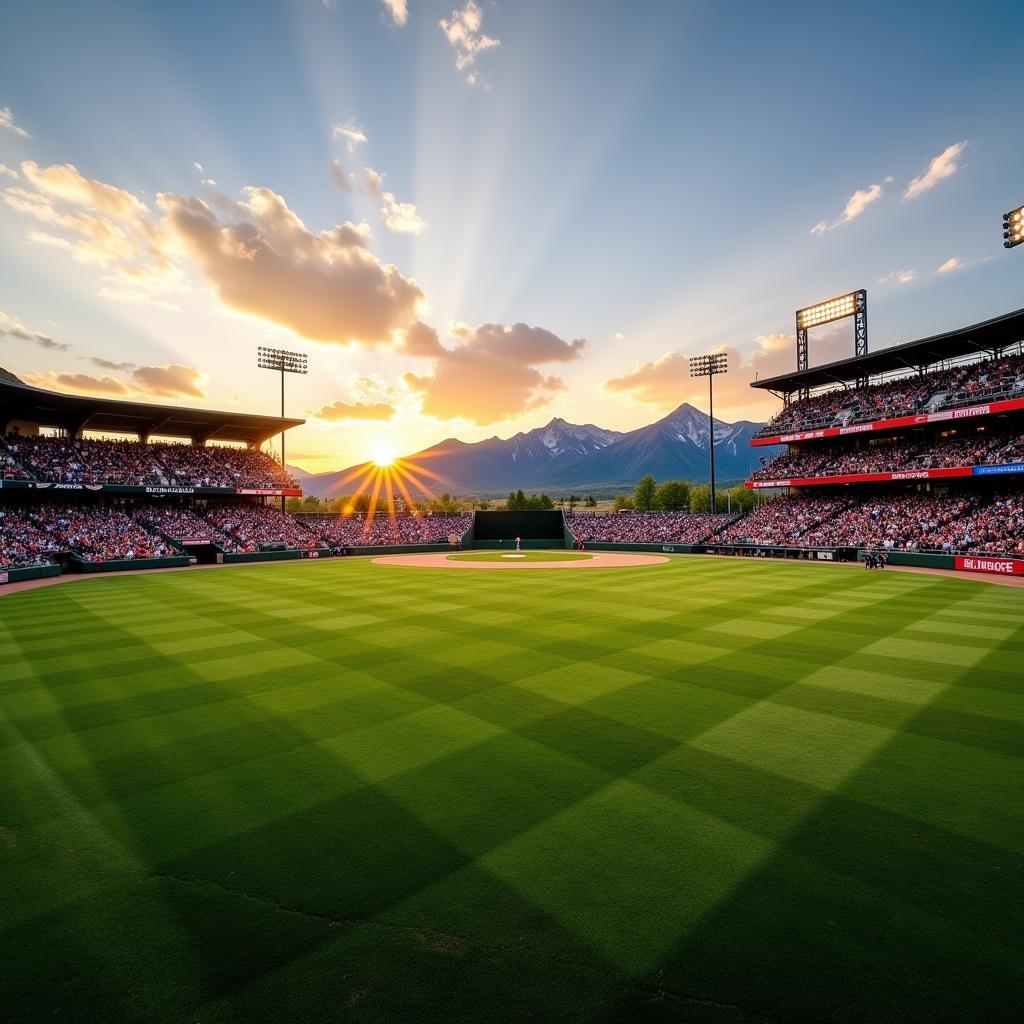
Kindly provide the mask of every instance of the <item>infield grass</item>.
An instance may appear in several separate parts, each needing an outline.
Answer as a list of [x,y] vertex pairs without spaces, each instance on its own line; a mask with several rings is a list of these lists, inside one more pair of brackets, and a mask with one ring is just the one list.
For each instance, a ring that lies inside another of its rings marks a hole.
[[504,562],[510,560],[517,560],[525,564],[535,562],[572,561],[591,560],[594,555],[562,550],[531,550],[513,552],[497,550],[479,550],[448,555],[448,560],[461,561],[475,561]]
[[682,558],[646,568],[549,573],[413,571],[353,559],[91,579],[0,598],[0,1018],[5,1022],[589,1021],[786,1022],[1017,1021],[1024,1002],[1024,592],[946,578],[821,566]]

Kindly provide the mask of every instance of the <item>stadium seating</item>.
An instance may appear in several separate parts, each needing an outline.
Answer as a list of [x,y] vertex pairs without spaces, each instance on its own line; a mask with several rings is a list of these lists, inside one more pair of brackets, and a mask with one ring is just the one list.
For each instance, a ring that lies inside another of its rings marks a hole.
[[570,530],[579,541],[599,543],[684,544],[702,543],[720,530],[735,517],[726,515],[707,515],[677,512],[671,513],[646,513],[629,512],[617,514],[571,513],[565,516]]
[[817,443],[806,444],[799,452],[791,450],[783,453],[752,474],[752,479],[759,480],[799,477],[803,478],[905,470],[1006,463],[1024,458],[1024,436],[1016,429],[1005,428],[985,431],[968,431],[956,436],[911,442],[902,438],[883,438],[874,444],[838,449]]
[[52,562],[61,544],[38,524],[38,515],[33,510],[0,508],[0,568],[17,568],[45,564]]
[[159,486],[221,487],[251,489],[277,489],[297,486],[296,481],[265,453],[257,450],[219,445],[195,446],[188,444],[146,443],[130,440],[103,440],[9,434],[0,447],[0,469],[7,477],[64,483]]
[[234,552],[256,552],[264,545],[283,543],[286,547],[307,550],[317,548],[320,539],[311,531],[291,517],[270,506],[251,504],[231,504],[212,507],[207,511],[207,519],[224,537],[222,543],[226,550]]
[[303,520],[305,526],[332,548],[342,548],[366,546],[444,544],[453,536],[462,537],[472,525],[473,515],[416,517],[412,516],[389,517],[383,513],[370,517],[308,517]]
[[897,379],[857,389],[837,389],[791,403],[754,436],[768,437],[787,432],[804,431],[880,420],[917,413],[924,410],[931,411],[1014,397],[1024,397],[1024,355],[1016,354]]

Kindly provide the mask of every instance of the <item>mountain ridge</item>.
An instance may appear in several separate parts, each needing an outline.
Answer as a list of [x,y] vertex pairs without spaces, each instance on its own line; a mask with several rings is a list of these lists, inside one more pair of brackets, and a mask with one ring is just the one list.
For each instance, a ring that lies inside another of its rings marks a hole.
[[[573,424],[557,416],[542,426],[502,439],[496,435],[474,443],[451,437],[398,461],[432,491],[481,496],[506,493],[519,488],[534,490],[631,487],[647,473],[659,480],[682,478],[704,483],[709,477],[708,441],[713,428],[718,480],[746,478],[755,459],[748,442],[763,424],[745,420],[730,423],[716,418],[709,430],[708,415],[686,402],[657,421],[630,431],[615,431],[592,424]],[[327,499],[351,492],[373,464],[363,463],[338,471],[298,475],[305,492]]]

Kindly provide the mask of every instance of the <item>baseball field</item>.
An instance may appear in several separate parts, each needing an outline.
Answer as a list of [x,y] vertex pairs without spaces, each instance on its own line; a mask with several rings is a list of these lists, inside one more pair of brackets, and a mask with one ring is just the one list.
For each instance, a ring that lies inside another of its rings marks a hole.
[[0,597],[0,1020],[19,1022],[640,1021],[704,1024],[1017,1021],[1024,997],[1024,592],[965,580],[827,566],[684,558],[634,568],[509,572],[397,567],[353,559],[89,579]]

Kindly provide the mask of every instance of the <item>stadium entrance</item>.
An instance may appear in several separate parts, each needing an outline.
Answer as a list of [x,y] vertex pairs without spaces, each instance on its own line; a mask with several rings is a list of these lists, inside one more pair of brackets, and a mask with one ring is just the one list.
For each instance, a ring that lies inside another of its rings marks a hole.
[[531,511],[521,512],[499,511],[476,511],[473,530],[473,546],[480,548],[514,548],[516,536],[521,539],[521,546],[525,548],[563,548],[567,546],[567,536],[561,511]]

